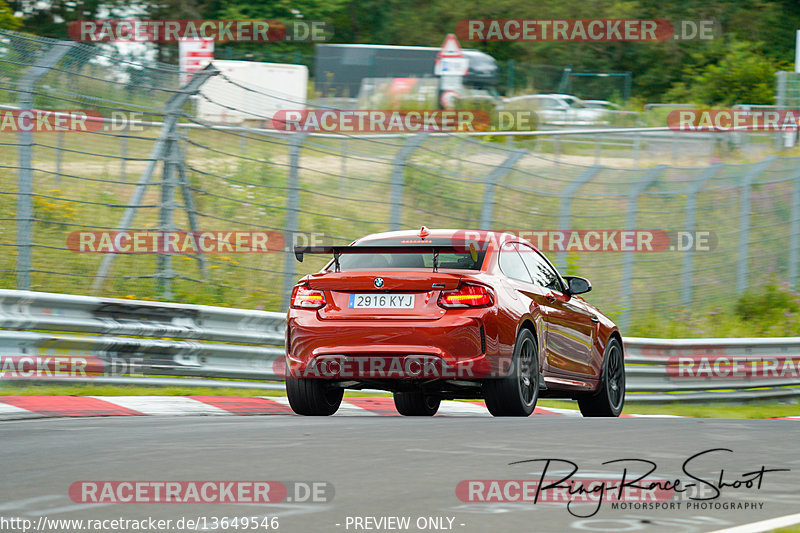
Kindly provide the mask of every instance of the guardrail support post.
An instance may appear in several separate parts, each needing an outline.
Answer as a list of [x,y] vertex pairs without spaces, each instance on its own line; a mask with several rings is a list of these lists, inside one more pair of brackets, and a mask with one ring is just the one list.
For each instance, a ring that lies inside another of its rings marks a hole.
[[481,214],[480,229],[485,230],[490,230],[493,219],[495,200],[495,190],[497,182],[510,171],[516,162],[528,152],[525,150],[520,149],[514,151],[498,166],[489,173],[485,179],[483,204]]
[[[19,161],[17,206],[16,215],[18,252],[16,265],[17,277],[17,288],[21,290],[29,290],[31,286],[32,254],[33,239],[32,230],[33,216],[33,170],[32,163],[33,141],[33,132],[21,130],[17,133],[19,144],[18,155]],[[63,58],[76,43],[72,42],[56,42],[39,60],[36,64],[28,69],[22,77],[18,86],[19,95],[18,102],[20,112],[33,109],[34,101],[34,89],[37,82],[54,66]]]
[[753,180],[767,168],[777,156],[771,155],[764,160],[754,165],[752,169],[743,175],[741,185],[739,219],[739,256],[737,262],[737,292],[742,293],[748,288],[749,256],[750,213],[751,209],[751,187]]
[[[572,197],[580,188],[591,180],[604,167],[595,165],[586,169],[573,181],[568,184],[561,193],[559,224],[557,229],[561,231],[566,231],[571,229],[571,207]],[[564,273],[566,269],[566,252],[557,252],[556,263],[560,271]]]
[[288,248],[284,257],[283,310],[287,310],[289,305],[289,298],[296,279],[296,259],[293,252],[293,248],[295,241],[295,235],[299,230],[299,200],[300,182],[299,178],[300,158],[300,152],[303,143],[308,135],[305,131],[292,134],[289,144],[289,166],[287,187],[288,191],[285,230],[285,241]]
[[[635,230],[638,210],[638,200],[640,195],[657,180],[667,166],[665,165],[659,165],[649,170],[643,175],[641,180],[632,187],[628,195],[628,208],[626,218],[626,230]],[[622,315],[620,328],[623,332],[629,327],[630,318],[631,298],[633,270],[634,252],[629,252],[624,254],[624,258],[622,284],[621,296],[622,308]]]
[[[177,136],[177,127],[180,110],[189,97],[199,92],[201,86],[211,77],[220,72],[210,64],[202,70],[194,74],[188,83],[178,92],[172,96],[165,106],[165,115],[164,124],[148,160],[148,164],[142,173],[129,203],[118,226],[118,231],[124,231],[131,226],[137,207],[141,202],[158,163],[169,156],[168,143]],[[110,270],[116,254],[105,254],[97,271],[92,287],[93,291],[98,291],[102,286]]]
[[393,167],[391,183],[391,199],[390,230],[395,231],[401,229],[402,220],[403,195],[405,176],[405,167],[407,159],[411,154],[428,136],[429,132],[420,132],[409,139],[403,147],[396,153],[393,163]]
[[[719,163],[715,163],[701,173],[691,184],[687,191],[687,201],[685,209],[686,217],[686,224],[685,231],[690,232],[694,232],[696,225],[697,199],[696,197],[705,182],[712,178],[723,164]],[[693,258],[694,252],[693,248],[684,251],[682,270],[682,304],[687,306],[691,303],[693,287]]]

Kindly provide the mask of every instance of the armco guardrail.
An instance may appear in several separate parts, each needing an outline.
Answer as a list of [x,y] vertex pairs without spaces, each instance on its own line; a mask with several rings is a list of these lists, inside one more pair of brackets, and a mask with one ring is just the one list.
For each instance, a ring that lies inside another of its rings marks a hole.
[[[243,386],[246,382],[228,380],[278,381],[282,380],[280,358],[283,354],[285,315],[281,313],[215,307],[10,290],[0,290],[0,357],[75,355],[96,358],[112,365],[116,361],[125,365],[134,361],[142,376],[65,377],[63,381],[101,381],[119,383]],[[800,395],[800,337],[773,338],[697,339],[655,339],[625,337],[628,400],[642,401],[731,401]],[[180,380],[152,376],[176,376]]]
[[627,383],[626,389],[628,400],[663,401],[697,400],[708,401],[734,401],[792,396],[800,396],[800,337],[679,339],[660,339],[624,337]]
[[[285,314],[279,313],[205,306],[104,298],[0,289],[0,354],[7,357],[22,356],[82,355],[96,357],[109,363],[116,360],[133,362],[146,374],[236,379],[269,380],[277,379],[272,363],[283,354]],[[131,378],[144,381],[150,378]]]

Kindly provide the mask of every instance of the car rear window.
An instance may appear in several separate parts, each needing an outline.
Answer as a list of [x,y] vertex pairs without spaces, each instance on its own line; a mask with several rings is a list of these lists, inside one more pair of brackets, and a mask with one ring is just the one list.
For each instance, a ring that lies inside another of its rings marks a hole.
[[[352,254],[342,253],[339,258],[340,270],[377,269],[416,269],[433,270],[433,253],[392,253],[370,254]],[[473,270],[480,270],[485,256],[485,250],[476,250],[475,257],[468,251],[463,253],[457,252],[440,252],[438,259],[438,270],[452,269]],[[380,239],[360,242],[352,246],[402,246],[407,244],[409,248],[413,248],[414,244],[403,243],[404,239]],[[450,239],[425,239],[425,243],[420,241],[419,246],[429,246],[433,245],[450,246],[454,243]]]

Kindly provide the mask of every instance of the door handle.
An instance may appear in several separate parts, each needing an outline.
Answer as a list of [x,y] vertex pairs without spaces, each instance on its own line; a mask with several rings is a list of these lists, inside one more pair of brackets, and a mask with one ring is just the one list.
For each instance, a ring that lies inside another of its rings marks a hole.
[[595,323],[597,323],[599,322],[599,318],[596,315],[592,314],[590,316],[591,321]]

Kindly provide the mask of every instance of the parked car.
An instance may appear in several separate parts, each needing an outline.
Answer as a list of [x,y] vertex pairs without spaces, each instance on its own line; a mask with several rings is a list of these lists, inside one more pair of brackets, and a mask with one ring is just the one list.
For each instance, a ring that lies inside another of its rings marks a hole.
[[504,108],[515,109],[522,107],[528,107],[536,112],[541,124],[565,126],[576,125],[594,125],[607,123],[607,114],[604,109],[585,105],[584,101],[572,95],[554,94],[539,94],[537,95],[523,95],[506,99]]
[[494,416],[530,416],[540,396],[576,399],[584,416],[619,416],[624,403],[625,377],[622,340],[616,324],[578,295],[591,291],[589,280],[574,276],[562,276],[548,259],[530,243],[509,233],[422,229],[418,231],[402,231],[367,235],[346,246],[295,247],[295,255],[301,262],[306,254],[334,255],[321,271],[303,277],[293,289],[286,331],[286,388],[290,405],[298,415],[329,415],[337,412],[345,389],[381,389],[393,392],[395,406],[402,415],[435,415],[442,399],[482,398]]
[[621,111],[621,107],[614,103],[604,100],[582,100],[584,107],[591,109],[600,109],[610,111]]

